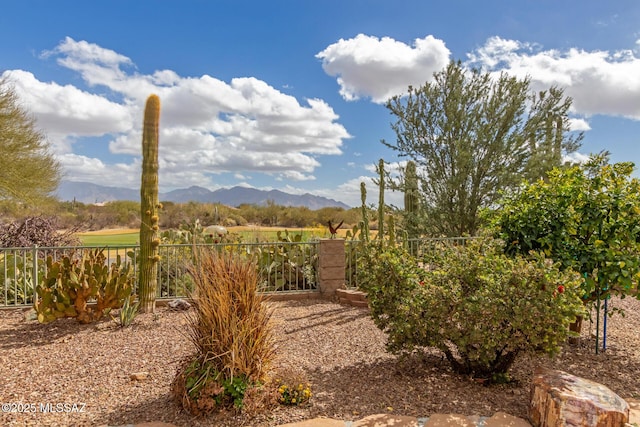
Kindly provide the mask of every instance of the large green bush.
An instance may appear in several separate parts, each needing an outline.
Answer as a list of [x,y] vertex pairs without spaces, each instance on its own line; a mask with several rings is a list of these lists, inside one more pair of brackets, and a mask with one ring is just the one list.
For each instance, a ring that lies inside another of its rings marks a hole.
[[499,208],[489,214],[495,235],[503,241],[505,250],[509,254],[527,254],[530,250],[544,251],[547,256],[567,267],[584,274],[582,299],[586,302],[607,299],[611,294],[623,297],[629,295],[639,297],[638,286],[640,277],[640,180],[633,177],[634,165],[628,162],[609,164],[607,155],[591,156],[586,164],[552,170],[546,179],[523,185],[519,191],[506,194],[498,204]]
[[387,349],[395,354],[434,347],[442,351],[456,372],[484,379],[504,378],[518,354],[528,352],[552,355],[557,353],[569,334],[568,326],[584,309],[581,299],[579,275],[570,271],[561,272],[551,261],[541,256],[511,258],[504,255],[493,240],[477,240],[460,247],[443,247],[424,266],[403,249],[396,247],[370,247],[363,257],[367,267],[361,270],[360,287],[367,291],[372,315],[377,326],[388,334]]

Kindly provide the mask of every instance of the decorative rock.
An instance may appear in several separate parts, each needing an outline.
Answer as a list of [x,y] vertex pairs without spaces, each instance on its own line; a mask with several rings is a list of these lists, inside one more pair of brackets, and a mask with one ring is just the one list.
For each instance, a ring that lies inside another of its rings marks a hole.
[[497,412],[491,417],[485,420],[484,427],[531,427],[530,423],[520,418],[507,414],[503,412]]
[[628,423],[633,425],[634,423],[640,426],[640,400],[634,399],[626,399],[627,402],[630,407]]
[[37,313],[34,308],[30,309],[24,313],[24,320],[25,322],[36,321],[38,318]]
[[171,301],[167,304],[170,309],[178,311],[185,311],[190,309],[191,308],[191,304],[185,300],[183,299],[176,299]]
[[146,380],[149,376],[149,373],[147,372],[136,372],[138,373],[134,373],[130,374],[130,379],[136,381],[142,381]]
[[475,427],[476,423],[471,420],[464,415],[454,414],[435,414],[430,416],[424,427]]
[[529,417],[534,427],[550,427],[561,426],[584,427],[619,427],[628,422],[630,405],[604,385],[557,370],[540,369],[535,372],[532,384]]
[[414,417],[394,415],[384,414],[376,414],[363,418],[360,420],[353,423],[352,427],[392,427],[390,426],[399,427],[418,427],[418,420]]
[[344,421],[326,418],[316,418],[309,420],[284,424],[277,427],[345,427]]

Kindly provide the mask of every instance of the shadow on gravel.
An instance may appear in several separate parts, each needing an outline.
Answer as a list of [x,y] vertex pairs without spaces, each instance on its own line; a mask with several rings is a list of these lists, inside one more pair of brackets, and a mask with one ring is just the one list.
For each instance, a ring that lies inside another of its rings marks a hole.
[[[96,330],[97,327],[104,327],[105,322],[112,322],[109,316],[95,323],[87,325],[79,324],[75,319],[60,319],[48,324],[41,324],[35,320],[25,321],[23,313],[11,313],[11,321],[0,330],[0,349],[11,349],[46,345],[61,340],[79,333]],[[0,313],[3,316],[8,316],[8,313]]]

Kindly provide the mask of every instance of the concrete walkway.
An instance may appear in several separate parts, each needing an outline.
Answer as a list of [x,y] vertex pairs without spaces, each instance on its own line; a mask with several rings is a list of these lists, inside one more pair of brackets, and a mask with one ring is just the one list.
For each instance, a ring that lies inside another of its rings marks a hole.
[[[276,427],[532,427],[527,421],[502,413],[497,413],[489,418],[485,417],[467,416],[452,414],[435,414],[430,417],[420,418],[387,414],[379,414],[366,417],[356,421],[345,421],[327,418],[318,418],[292,423],[284,424]],[[177,427],[173,425],[161,422],[149,422],[141,424],[120,426],[118,427]]]
[[[318,418],[280,425],[276,427],[532,427],[528,421],[503,413],[499,412],[490,417],[467,416],[455,414],[435,414],[429,417],[414,417],[386,414],[371,415],[356,421],[345,421],[327,418]],[[640,427],[640,399],[626,399],[630,406],[629,424],[637,423]],[[131,424],[118,427],[176,427],[175,425],[161,422],[149,422],[135,425]]]
[[356,421],[343,421],[325,418],[318,418],[300,422],[285,424],[277,427],[531,427],[531,425],[525,420],[502,413],[497,413],[490,418],[484,417],[465,416],[454,414],[435,414],[430,417],[420,418],[405,416],[382,414],[372,415]]

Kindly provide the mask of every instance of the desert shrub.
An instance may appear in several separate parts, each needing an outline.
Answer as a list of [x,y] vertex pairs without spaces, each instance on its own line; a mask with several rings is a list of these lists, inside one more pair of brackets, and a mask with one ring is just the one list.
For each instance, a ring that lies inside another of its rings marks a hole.
[[42,247],[50,247],[73,246],[80,244],[79,240],[75,235],[79,228],[76,227],[63,231],[58,230],[57,219],[52,217],[36,216],[29,217],[0,226],[0,247],[11,248],[31,247],[35,245]]
[[274,342],[269,323],[271,312],[257,291],[258,282],[257,269],[253,261],[210,248],[199,250],[195,263],[188,269],[195,285],[193,297],[195,310],[189,318],[188,333],[196,349],[195,353],[179,370],[172,386],[174,395],[188,412],[198,415],[233,406],[240,408],[247,389],[264,382],[274,354]]
[[550,260],[533,253],[529,259],[521,257],[510,258],[503,254],[493,240],[477,240],[460,247],[444,247],[432,256],[428,265],[422,266],[403,249],[394,247],[383,248],[376,246],[369,249],[364,258],[368,261],[365,268],[361,269],[363,277],[358,284],[367,291],[373,318],[377,326],[388,334],[387,348],[394,353],[402,353],[433,346],[442,351],[456,372],[488,380],[504,379],[517,355],[527,352],[555,355],[569,335],[568,325],[585,310],[581,301],[580,276],[572,271],[562,271]]

